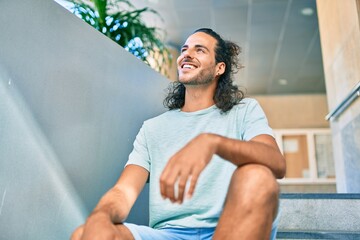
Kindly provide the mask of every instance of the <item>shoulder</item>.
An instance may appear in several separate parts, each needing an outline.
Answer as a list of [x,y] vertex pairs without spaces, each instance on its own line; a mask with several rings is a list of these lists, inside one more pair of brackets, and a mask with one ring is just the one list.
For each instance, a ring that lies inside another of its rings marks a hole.
[[180,111],[177,109],[175,110],[169,110],[154,117],[148,119],[144,122],[155,122],[170,118],[171,117],[177,114]]
[[257,100],[253,98],[244,98],[240,103],[240,104],[242,103],[248,105],[255,105],[259,104]]
[[144,121],[144,126],[149,126],[160,125],[166,123],[170,121],[176,116],[179,111],[180,110],[169,110],[159,115],[148,119]]
[[252,98],[244,98],[241,102],[234,106],[230,114],[232,114],[236,116],[238,120],[238,121],[245,122],[250,121],[255,118],[263,118],[265,114],[263,110],[257,100]]
[[250,109],[260,106],[257,100],[256,100],[252,98],[245,98],[243,99],[230,110],[232,111],[234,111],[239,112],[237,111],[245,112]]

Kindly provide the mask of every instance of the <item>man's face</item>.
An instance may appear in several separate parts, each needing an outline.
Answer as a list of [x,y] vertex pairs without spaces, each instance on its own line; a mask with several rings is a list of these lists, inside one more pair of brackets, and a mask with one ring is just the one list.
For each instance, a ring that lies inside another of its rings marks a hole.
[[181,49],[181,54],[177,60],[179,79],[180,82],[186,85],[203,85],[211,83],[217,75],[218,71],[218,64],[215,63],[215,47],[217,43],[216,39],[209,35],[205,33],[201,32],[197,32],[192,35],[187,39],[185,43]]

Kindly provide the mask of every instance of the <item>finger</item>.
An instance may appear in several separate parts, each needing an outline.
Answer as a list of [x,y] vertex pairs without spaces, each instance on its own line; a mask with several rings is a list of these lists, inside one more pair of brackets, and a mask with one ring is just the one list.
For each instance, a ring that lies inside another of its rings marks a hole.
[[79,226],[76,230],[75,230],[71,236],[71,238],[69,239],[74,240],[80,240],[83,234],[84,229],[84,225]]
[[160,193],[163,199],[166,199],[165,186],[166,177],[163,172],[160,177],[159,186],[160,184]]
[[161,194],[164,199],[169,198],[173,203],[175,200],[174,189],[175,183],[178,177],[178,171],[175,169],[173,169],[167,168],[162,175],[160,179],[160,184]]
[[188,174],[181,174],[183,175],[179,178],[177,186],[178,186],[178,192],[176,201],[181,204],[184,200],[184,195],[186,186],[189,178]]
[[175,192],[176,183],[178,178],[178,174],[176,173],[171,174],[173,175],[169,175],[167,181],[166,179],[165,191],[166,197],[170,199],[171,202],[175,202],[176,201]]
[[199,175],[200,175],[200,171],[197,171],[193,173],[190,180],[190,186],[188,192],[186,194],[186,198],[190,198],[192,197],[195,190],[195,189]]
[[167,172],[169,172],[171,168],[170,167],[171,163],[169,162],[168,162],[163,171],[161,175],[160,176],[160,183],[159,181],[160,186],[160,190],[161,196],[164,198],[162,199],[166,199],[167,195],[166,197],[166,182],[168,178],[169,173]]

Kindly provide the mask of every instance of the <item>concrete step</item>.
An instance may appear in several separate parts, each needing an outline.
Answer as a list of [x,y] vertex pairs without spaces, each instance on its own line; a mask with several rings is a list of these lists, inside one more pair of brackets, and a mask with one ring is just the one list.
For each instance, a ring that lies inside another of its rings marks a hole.
[[279,224],[279,231],[277,237],[279,239],[360,239],[360,194],[282,194],[280,202],[281,206],[281,216]]
[[305,239],[309,240],[318,239],[328,239],[349,240],[356,240],[360,239],[360,233],[358,232],[347,232],[343,231],[333,232],[327,231],[329,232],[321,231],[279,231],[277,235],[277,239],[287,240],[296,239]]

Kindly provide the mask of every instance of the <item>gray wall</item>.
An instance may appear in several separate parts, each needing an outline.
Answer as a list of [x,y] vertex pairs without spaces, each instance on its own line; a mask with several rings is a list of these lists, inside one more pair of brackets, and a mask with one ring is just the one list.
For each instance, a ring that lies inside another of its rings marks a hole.
[[[346,1],[346,5],[341,1],[337,1],[317,0],[317,8],[319,19],[319,27],[323,58],[327,97],[330,112],[336,108],[346,97],[358,83],[360,79],[360,7],[360,2],[355,0],[351,1]],[[337,188],[337,192],[342,193],[360,193],[360,100],[358,97],[348,108],[343,111],[341,115],[331,122],[333,149],[335,164]]]
[[360,167],[360,114],[356,117],[343,128],[341,132],[342,142],[342,146],[344,158],[346,160],[344,164],[345,166],[347,188],[347,192],[352,193],[360,193],[360,173],[359,175]]
[[[0,89],[0,239],[67,239],[74,228],[82,223],[104,193],[115,183],[121,172],[131,150],[133,141],[143,121],[164,111],[162,101],[168,81],[132,55],[54,2],[47,0],[14,0],[12,1],[0,1]],[[132,211],[129,221],[146,224],[148,220],[147,195],[147,187]]]

